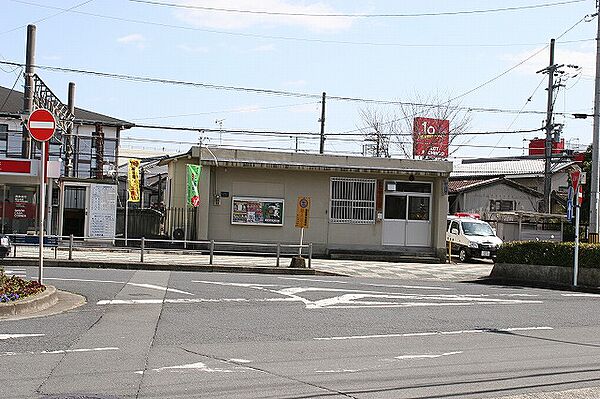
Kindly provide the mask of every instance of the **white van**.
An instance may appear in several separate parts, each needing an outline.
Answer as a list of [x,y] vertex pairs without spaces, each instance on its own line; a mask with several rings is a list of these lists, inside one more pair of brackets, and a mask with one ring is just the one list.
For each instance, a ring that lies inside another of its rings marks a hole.
[[472,258],[482,258],[495,259],[498,249],[503,242],[495,233],[492,227],[486,222],[479,220],[477,215],[459,215],[457,216],[448,216],[446,237],[447,245],[451,245],[451,255],[457,254],[461,262],[469,261]]

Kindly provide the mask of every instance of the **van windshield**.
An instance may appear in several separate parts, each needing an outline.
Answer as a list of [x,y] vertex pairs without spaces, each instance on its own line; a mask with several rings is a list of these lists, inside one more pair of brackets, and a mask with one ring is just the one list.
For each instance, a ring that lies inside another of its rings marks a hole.
[[478,236],[493,236],[495,235],[493,231],[490,226],[486,223],[476,222],[462,222],[463,231],[465,235]]

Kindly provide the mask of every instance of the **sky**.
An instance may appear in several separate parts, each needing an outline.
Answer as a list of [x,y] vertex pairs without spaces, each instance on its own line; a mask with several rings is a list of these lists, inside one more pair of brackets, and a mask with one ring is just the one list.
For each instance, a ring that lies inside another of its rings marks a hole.
[[[555,100],[556,122],[564,124],[562,135],[568,146],[584,148],[592,142],[592,119],[574,119],[572,113],[593,114],[597,19],[585,17],[595,13],[595,0],[454,0],[450,1],[334,0],[86,0],[1,0],[3,11],[0,15],[0,61],[25,63],[26,24],[37,25],[36,65],[158,79],[164,82],[144,82],[102,77],[87,73],[62,72],[39,68],[36,72],[66,104],[68,82],[77,83],[76,106],[142,125],[198,128],[199,132],[136,128],[123,132],[122,146],[153,151],[184,152],[202,137],[203,144],[263,149],[281,149],[318,152],[322,93],[326,92],[325,153],[361,154],[363,148],[361,111],[375,111],[386,120],[403,117],[398,105],[381,102],[443,104],[470,110],[467,134],[453,140],[451,159],[523,155],[529,139],[544,136],[543,127],[547,102],[547,75],[536,73],[549,65],[549,40],[556,37],[555,64],[563,64],[564,79]],[[22,90],[21,68],[0,63],[0,86]],[[227,129],[276,132],[268,135],[226,133]],[[412,118],[399,121],[400,131],[409,134]],[[390,149],[395,158],[403,155],[394,141]],[[189,82],[195,85],[172,84],[167,81]],[[222,133],[199,130],[222,129]],[[298,131],[312,135],[297,136]]]

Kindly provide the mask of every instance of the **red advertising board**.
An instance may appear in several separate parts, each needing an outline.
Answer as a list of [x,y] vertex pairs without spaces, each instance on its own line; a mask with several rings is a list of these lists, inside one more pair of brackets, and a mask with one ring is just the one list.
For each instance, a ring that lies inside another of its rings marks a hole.
[[449,120],[444,120],[420,117],[415,117],[413,127],[413,156],[421,156],[425,158],[448,158],[449,136]]
[[31,160],[20,160],[4,159],[0,159],[0,173],[23,174],[31,174]]

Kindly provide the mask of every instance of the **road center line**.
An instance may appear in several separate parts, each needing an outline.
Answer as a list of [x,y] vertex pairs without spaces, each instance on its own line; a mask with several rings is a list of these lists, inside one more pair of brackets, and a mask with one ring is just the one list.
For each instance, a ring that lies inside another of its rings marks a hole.
[[402,360],[423,359],[439,358],[440,357],[449,356],[457,354],[461,354],[464,352],[460,351],[455,351],[453,352],[448,352],[440,354],[432,354],[410,355],[403,355],[394,357],[394,359]]
[[540,327],[522,327],[499,329],[476,329],[468,330],[446,331],[423,332],[413,333],[382,334],[368,335],[341,336],[323,337],[316,337],[312,340],[328,341],[337,340],[368,339],[377,338],[413,337],[425,336],[446,335],[471,334],[474,333],[502,333],[520,331],[554,330],[552,327],[542,326]]

